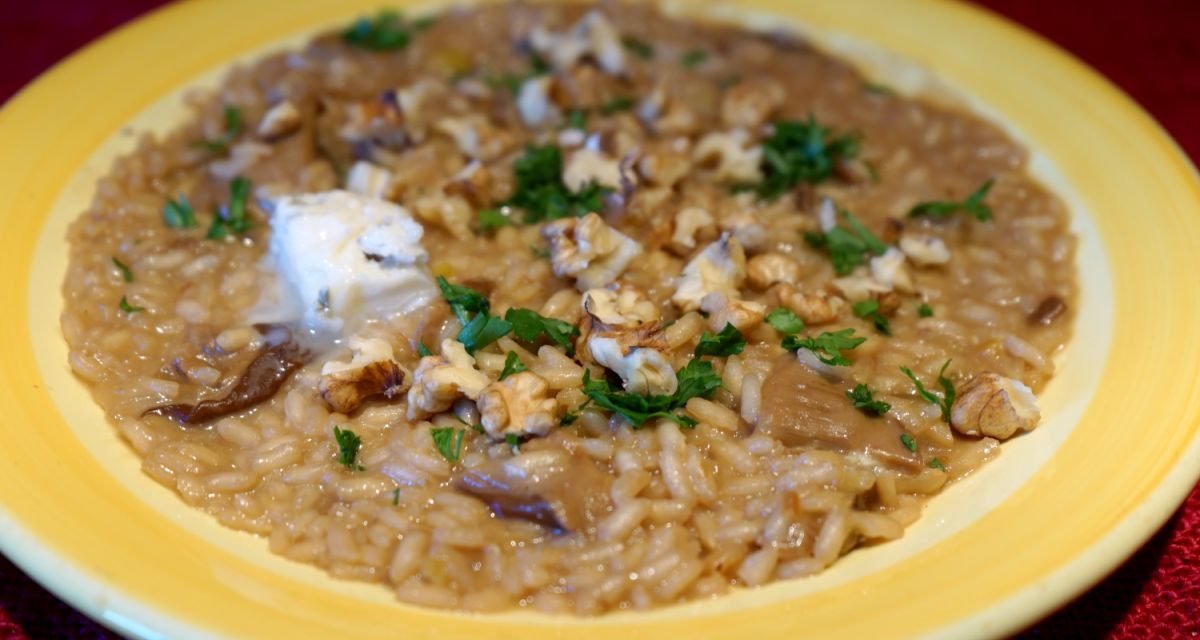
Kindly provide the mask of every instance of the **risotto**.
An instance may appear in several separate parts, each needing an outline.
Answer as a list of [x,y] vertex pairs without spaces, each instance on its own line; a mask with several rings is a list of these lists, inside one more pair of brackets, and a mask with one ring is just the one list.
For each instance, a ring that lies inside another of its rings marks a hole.
[[1069,339],[1076,288],[1073,239],[1065,206],[1028,176],[1026,152],[995,126],[963,111],[899,95],[794,36],[668,18],[646,6],[501,4],[410,20],[387,11],[230,73],[218,91],[190,97],[195,116],[163,138],[147,136],[99,182],[93,204],[72,226],[62,325],[72,366],[142,461],[144,472],[227,526],[265,537],[272,551],[344,578],[380,583],[408,603],[476,611],[526,608],[583,615],[666,605],[818,573],[855,547],[901,537],[929,498],[1000,453],[1000,442],[1038,426],[1036,394],[1054,374],[1053,356]]

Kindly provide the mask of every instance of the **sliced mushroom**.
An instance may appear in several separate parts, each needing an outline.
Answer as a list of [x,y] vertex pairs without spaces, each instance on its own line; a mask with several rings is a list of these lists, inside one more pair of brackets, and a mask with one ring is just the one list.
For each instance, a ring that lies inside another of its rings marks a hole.
[[263,335],[266,348],[258,354],[224,397],[202,400],[194,404],[168,404],[148,409],[143,415],[160,415],[188,427],[201,425],[213,419],[244,410],[272,397],[292,373],[307,363],[310,354],[294,341],[291,330],[283,325],[273,324],[254,327]]
[[611,509],[610,492],[612,478],[593,461],[580,453],[570,454],[558,445],[535,449],[530,444],[525,451],[512,458],[490,460],[479,466],[458,473],[452,482],[457,489],[486,503],[497,517],[521,519],[540,524],[555,533],[588,532]]
[[791,356],[784,356],[775,363],[763,386],[761,402],[762,411],[755,429],[779,440],[786,446],[809,446],[837,451],[844,454],[858,453],[867,455],[882,463],[911,470],[920,468],[920,457],[905,447],[900,439],[904,432],[899,423],[889,416],[871,417],[853,407],[845,392],[853,385],[825,377]]

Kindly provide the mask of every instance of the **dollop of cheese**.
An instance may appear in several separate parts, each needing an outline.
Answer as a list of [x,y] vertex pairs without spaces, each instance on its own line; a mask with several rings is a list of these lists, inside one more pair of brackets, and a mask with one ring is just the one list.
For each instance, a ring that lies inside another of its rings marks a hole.
[[391,202],[342,190],[283,196],[272,202],[270,256],[276,269],[291,286],[303,309],[304,323],[314,330],[332,332],[353,332],[369,320],[385,318],[417,309],[436,298],[438,291],[427,265],[428,255],[421,243],[423,228],[404,208]]

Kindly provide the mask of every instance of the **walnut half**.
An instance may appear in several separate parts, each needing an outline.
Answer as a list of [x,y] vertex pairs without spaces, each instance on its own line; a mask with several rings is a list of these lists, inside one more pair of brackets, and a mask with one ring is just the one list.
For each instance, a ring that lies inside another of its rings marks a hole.
[[1031,389],[1021,382],[993,373],[984,373],[977,376],[960,390],[951,412],[951,424],[960,433],[971,436],[988,436],[1003,440],[1009,438],[1019,431],[1029,431],[1036,427],[1040,419],[1040,412],[1036,404],[1036,398]]
[[392,347],[384,340],[354,336],[349,340],[353,358],[348,362],[330,361],[323,366],[318,390],[331,410],[347,415],[357,409],[363,401],[371,397],[380,396],[390,399],[406,390],[406,375],[398,363],[394,361]]
[[559,413],[557,401],[551,396],[548,382],[532,372],[522,372],[510,376],[501,381],[489,384],[479,396],[477,402],[483,428],[492,439],[504,439],[507,434],[545,436],[558,423]]

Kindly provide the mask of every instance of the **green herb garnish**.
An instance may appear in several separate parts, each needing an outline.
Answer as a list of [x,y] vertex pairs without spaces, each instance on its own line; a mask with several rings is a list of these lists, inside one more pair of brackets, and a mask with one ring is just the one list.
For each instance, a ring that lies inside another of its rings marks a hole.
[[478,212],[479,227],[481,232],[488,233],[505,226],[509,226],[514,223],[499,211],[495,209],[483,209]]
[[989,179],[973,193],[961,202],[951,201],[931,201],[919,203],[908,212],[908,217],[927,216],[938,218],[945,218],[960,211],[971,215],[981,222],[991,220],[993,216],[992,208],[983,202],[987,194],[994,184],[994,179]]
[[889,96],[895,94],[895,90],[889,86],[885,84],[874,82],[866,82],[863,87],[864,91],[867,93],[878,95],[884,95]]
[[928,467],[940,470],[945,472],[945,467],[939,458],[935,457],[929,462]]
[[437,276],[436,280],[443,297],[463,325],[457,338],[464,346],[468,352],[472,353],[494,342],[508,333],[513,328],[509,322],[489,314],[490,304],[487,298],[480,293],[468,287],[451,284],[443,276]]
[[573,339],[580,334],[577,327],[567,322],[543,316],[529,309],[519,308],[511,308],[506,313],[504,319],[511,324],[514,336],[527,343],[534,343],[543,335],[564,349],[569,355],[574,353]]
[[611,115],[620,111],[627,110],[633,107],[636,103],[634,99],[626,96],[622,96],[613,99],[605,103],[599,107],[600,113],[604,115]]
[[703,63],[708,57],[708,53],[700,49],[694,49],[683,53],[679,59],[679,64],[686,69],[691,69],[696,67]]
[[501,318],[484,313],[478,314],[461,329],[457,338],[464,346],[469,353],[473,353],[491,344],[500,338],[508,334],[512,329],[512,325]]
[[516,186],[513,196],[503,204],[521,208],[524,212],[523,223],[530,224],[569,217],[579,217],[603,209],[603,198],[612,190],[592,183],[577,193],[571,192],[562,181],[563,160],[560,149],[553,145],[530,145],[523,156],[514,163],[514,171]]
[[805,324],[802,319],[789,309],[781,307],[778,307],[767,314],[765,321],[777,331],[785,336],[797,334],[804,330]]
[[168,198],[163,210],[163,219],[167,226],[173,228],[195,228],[197,224],[194,210],[185,196],[181,194],[178,201],[174,200]]
[[392,498],[391,502],[393,506],[398,506],[399,502],[400,494],[400,488],[398,487],[393,490],[392,494]]
[[413,32],[426,28],[434,23],[432,18],[424,18],[408,25],[400,13],[390,10],[382,10],[373,18],[361,17],[349,26],[342,34],[343,41],[353,46],[372,51],[385,51],[402,49],[408,45],[411,40]]
[[917,450],[917,442],[910,434],[904,433],[899,437],[902,444],[908,451],[915,453]]
[[111,259],[112,263],[120,272],[122,279],[127,283],[131,283],[133,280],[133,273],[129,266],[122,262],[117,257],[113,256]]
[[880,312],[880,303],[876,300],[863,300],[852,305],[853,314],[857,317],[870,321],[879,333],[886,336],[891,336],[889,320]]
[[223,154],[227,152],[229,147],[242,131],[243,127],[243,118],[241,110],[237,107],[232,105],[226,105],[223,110],[224,128],[223,134],[218,139],[197,141],[192,146],[203,148],[215,154]]
[[923,303],[917,307],[917,313],[920,318],[925,318],[932,317],[934,314],[932,307],[928,303]]
[[450,427],[436,428],[431,429],[431,434],[434,445],[441,455],[449,462],[456,462],[460,459],[463,445],[463,441],[466,431],[465,429],[457,429]]
[[654,58],[654,49],[652,45],[632,35],[624,35],[621,39],[622,45],[629,51],[641,59],[648,60]]
[[474,314],[481,313],[487,314],[490,309],[490,303],[487,298],[480,293],[468,287],[451,284],[444,276],[437,276],[436,281],[443,297],[462,324],[468,323]]
[[419,356],[424,357],[433,355],[431,351],[423,342],[418,342],[417,349]]
[[248,215],[246,207],[251,185],[248,179],[239,176],[233,179],[230,184],[231,198],[229,204],[216,212],[206,237],[213,240],[220,240],[231,234],[238,235],[247,233],[252,228],[252,223]]
[[854,407],[863,411],[866,413],[878,416],[883,414],[890,410],[891,405],[885,402],[874,399],[873,393],[865,384],[859,383],[851,390],[846,392],[846,396],[852,401]]
[[943,391],[940,397],[926,389],[922,383],[908,367],[899,368],[914,384],[918,395],[930,403],[940,407],[943,421],[950,422],[951,409],[956,397],[956,390],[952,381],[945,377],[945,372],[952,360],[947,360],[940,369],[937,380]]
[[811,114],[807,121],[775,121],[773,135],[762,143],[763,157],[762,167],[765,177],[762,183],[750,186],[763,198],[773,200],[802,183],[818,184],[830,178],[838,161],[855,157],[858,152],[858,140],[852,135],[836,136],[827,128],[817,123]]
[[724,357],[741,353],[746,345],[746,341],[741,332],[732,323],[728,323],[719,333],[715,334],[705,331],[700,338],[694,353],[695,357],[708,355]]
[[119,302],[119,309],[123,312],[130,314],[140,312],[146,309],[143,307],[131,305],[128,301],[126,296],[122,296]]
[[662,418],[670,420],[685,428],[694,427],[697,423],[693,418],[675,413],[694,397],[709,397],[721,384],[721,379],[713,370],[710,362],[694,359],[677,372],[678,386],[676,392],[670,395],[649,394],[645,395],[613,390],[605,379],[591,380],[590,371],[584,370],[583,391],[597,405],[622,416],[629,421],[634,428],[639,428],[651,419]]
[[362,444],[359,436],[349,429],[342,429],[338,426],[334,426],[333,433],[337,444],[339,448],[339,455],[338,462],[349,470],[364,470],[364,467],[356,463],[358,454]]
[[515,433],[505,433],[505,441],[515,454],[520,449],[521,439],[519,435]]
[[588,112],[584,109],[574,109],[568,112],[566,120],[568,128],[571,128],[581,130],[585,130],[588,117]]
[[522,372],[529,371],[515,352],[509,351],[507,355],[498,380],[503,380],[511,375]]
[[787,336],[782,343],[783,348],[790,351],[795,351],[802,348],[813,352],[820,362],[828,365],[839,366],[848,366],[852,363],[841,353],[846,350],[853,350],[867,340],[862,337],[854,337],[854,329],[850,328],[834,332],[825,332],[814,338],[810,337],[804,338],[794,335]]
[[842,210],[839,215],[849,228],[839,226],[825,233],[806,233],[804,237],[809,244],[815,248],[823,248],[827,251],[837,275],[842,276],[848,274],[867,261],[865,254],[881,255],[886,252],[887,246],[848,211]]

